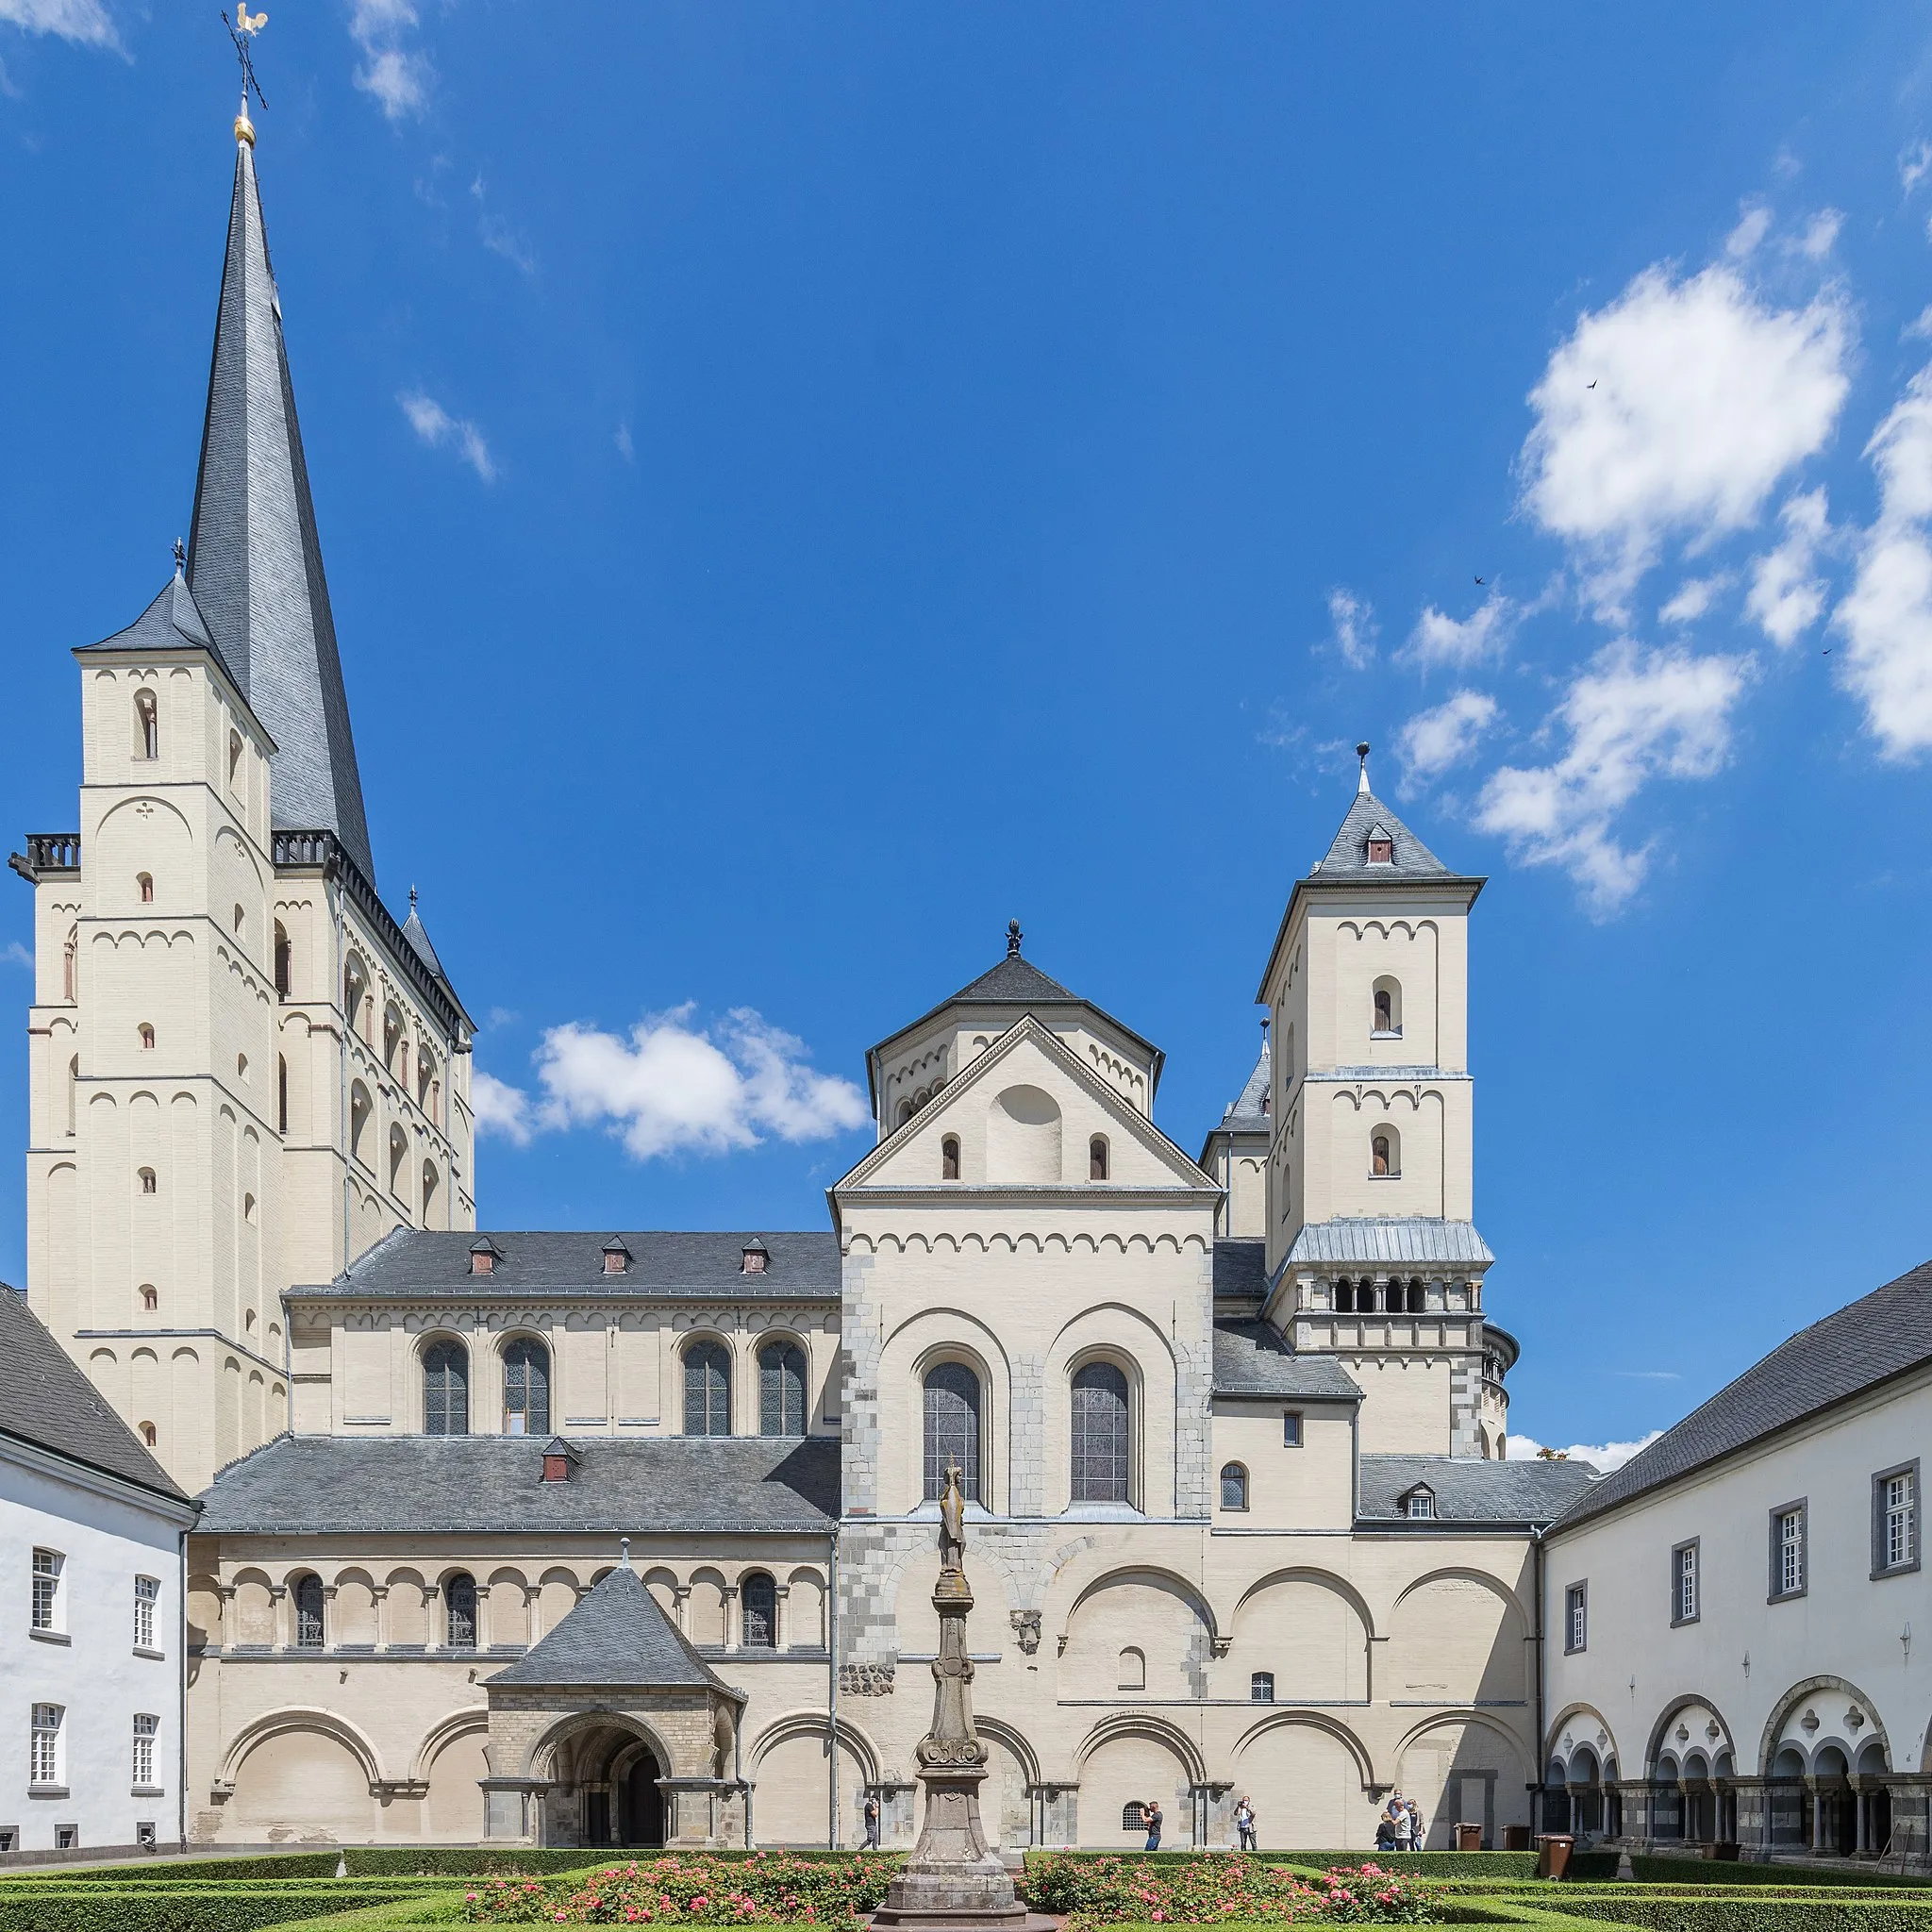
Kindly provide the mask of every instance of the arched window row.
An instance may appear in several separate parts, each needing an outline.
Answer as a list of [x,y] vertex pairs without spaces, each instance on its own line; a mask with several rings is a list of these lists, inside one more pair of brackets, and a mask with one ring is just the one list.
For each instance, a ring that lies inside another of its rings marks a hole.
[[[550,1354],[543,1341],[519,1335],[504,1344],[502,1354],[503,1390],[503,1433],[512,1435],[548,1435],[550,1431]],[[470,1433],[470,1359],[463,1343],[444,1337],[432,1342],[423,1353],[424,1432],[432,1435],[457,1435]]]
[[1365,1278],[1357,1281],[1339,1280],[1334,1285],[1334,1307],[1337,1312],[1422,1314],[1426,1308],[1426,1286],[1419,1277],[1408,1281],[1391,1280],[1379,1285]]
[[[757,1395],[756,1433],[764,1437],[802,1437],[807,1433],[809,1397],[808,1362],[805,1350],[790,1339],[777,1338],[763,1343],[756,1355]],[[683,1356],[684,1431],[687,1435],[727,1436],[733,1434],[733,1363],[731,1352],[722,1341],[706,1336],[688,1344]]]

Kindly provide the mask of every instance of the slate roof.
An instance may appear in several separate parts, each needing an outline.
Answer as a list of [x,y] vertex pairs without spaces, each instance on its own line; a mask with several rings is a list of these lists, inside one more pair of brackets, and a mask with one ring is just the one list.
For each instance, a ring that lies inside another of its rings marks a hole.
[[272,761],[273,823],[276,828],[332,831],[366,878],[375,877],[346,699],[250,142],[238,141],[232,201],[189,546],[187,582],[231,674],[277,748]]
[[94,1389],[81,1370],[29,1309],[25,1295],[0,1283],[0,1362],[7,1364],[8,1398],[0,1414],[0,1434],[36,1446],[180,1504],[189,1500],[151,1453]]
[[1292,1243],[1285,1265],[1488,1265],[1495,1257],[1471,1223],[1418,1217],[1336,1219],[1305,1224]]
[[1272,1050],[1270,1041],[1264,1036],[1259,1055],[1240,1095],[1225,1110],[1220,1124],[1222,1128],[1248,1132],[1269,1132],[1272,1124],[1271,1117],[1264,1104],[1269,1093],[1272,1072]]
[[824,1533],[835,1525],[840,1505],[839,1441],[833,1437],[799,1439],[664,1437],[652,1439],[569,1438],[580,1459],[569,1483],[542,1483],[543,1441],[536,1437],[375,1435],[364,1437],[284,1435],[221,1471],[204,1496],[203,1533],[631,1533],[707,1531]]
[[1267,1284],[1265,1241],[1222,1238],[1214,1242],[1212,1272],[1213,1291],[1217,1296],[1243,1296],[1259,1300],[1265,1295]]
[[422,961],[437,978],[447,985],[447,979],[417,908],[415,888],[410,889],[410,910],[407,921],[402,927],[403,936]]
[[1279,1330],[1260,1320],[1217,1321],[1214,1325],[1214,1394],[1226,1396],[1290,1397],[1357,1402],[1363,1393],[1333,1357],[1319,1354],[1296,1355]]
[[[470,1300],[558,1292],[627,1298],[686,1296],[708,1300],[838,1300],[842,1275],[837,1238],[828,1232],[730,1232],[619,1231],[616,1237],[633,1257],[625,1274],[605,1274],[604,1253],[609,1230],[541,1231],[420,1230],[398,1227],[327,1285],[305,1285],[290,1291],[299,1297],[411,1298],[433,1294]],[[489,1276],[471,1274],[471,1248],[482,1240],[491,1241],[500,1257]],[[761,1240],[768,1257],[765,1273],[751,1275],[742,1271],[743,1249]]]
[[[1326,854],[1310,872],[1325,882],[1341,875],[1353,879],[1400,879],[1410,882],[1421,876],[1457,877],[1387,805],[1364,789],[1357,793]],[[1391,838],[1393,847],[1393,862],[1370,865],[1366,852],[1371,833],[1378,827]]]
[[1597,1472],[1589,1464],[1534,1459],[1518,1461],[1401,1455],[1363,1454],[1359,1458],[1360,1496],[1358,1521],[1407,1520],[1402,1501],[1418,1484],[1425,1484],[1436,1496],[1436,1521],[1540,1525],[1555,1520],[1597,1480]]
[[489,1677],[489,1686],[556,1688],[591,1686],[633,1689],[704,1688],[736,1696],[673,1624],[633,1570],[622,1564],[608,1573],[525,1656]]
[[1591,1520],[1932,1360],[1932,1261],[1928,1261],[1793,1335],[1574,1503],[1559,1521],[1564,1529]]
[[131,651],[153,650],[178,652],[184,645],[208,651],[223,667],[225,674],[241,688],[235,672],[227,663],[179,570],[129,626],[97,642],[80,647],[82,651]]

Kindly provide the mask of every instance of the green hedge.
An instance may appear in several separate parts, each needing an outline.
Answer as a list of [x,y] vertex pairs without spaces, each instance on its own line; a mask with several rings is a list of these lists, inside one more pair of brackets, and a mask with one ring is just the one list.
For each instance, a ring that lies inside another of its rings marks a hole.
[[345,1860],[350,1876],[411,1875],[457,1877],[541,1875],[582,1868],[600,1856],[595,1849],[477,1848],[455,1845],[413,1847],[349,1846],[323,1850],[222,1857],[172,1858],[142,1863],[91,1868],[67,1874],[75,1879],[112,1883],[130,1878],[239,1879],[333,1877],[339,1860]]
[[1924,1890],[1926,1879],[1854,1865],[1836,1867],[1732,1862],[1657,1855],[1632,1855],[1632,1870],[1639,1880],[1697,1886],[1752,1884],[1770,1884],[1807,1887],[1902,1887]]
[[289,1884],[273,1889],[165,1890],[150,1888],[16,1886],[0,1894],[0,1932],[248,1932],[360,1907],[442,1905],[448,1893],[432,1894],[426,1901],[421,1890],[345,1883],[325,1888],[314,1884]]
[[1561,1910],[1570,1918],[1609,1921],[1653,1932],[1932,1932],[1932,1904],[1887,1900],[1808,1897],[1800,1898],[1742,1895],[1720,1897],[1664,1897],[1635,1895],[1565,1897]]

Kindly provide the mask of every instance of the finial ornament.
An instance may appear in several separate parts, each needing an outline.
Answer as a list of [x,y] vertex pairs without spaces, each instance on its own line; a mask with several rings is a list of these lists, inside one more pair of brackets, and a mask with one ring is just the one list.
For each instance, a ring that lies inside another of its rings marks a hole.
[[412,913],[416,910],[418,903],[418,889],[412,882],[408,890],[408,895],[409,903]]
[[631,1567],[630,1555],[631,1539],[626,1536],[620,1539],[621,1559],[624,1566],[627,1569]]
[[182,575],[185,572],[186,551],[182,540],[177,537],[173,542],[173,553],[176,576]]
[[1020,922],[1016,919],[1011,919],[1008,924],[1007,937],[1008,958],[1020,958],[1023,936]]
[[234,123],[234,133],[238,143],[244,142],[253,148],[256,131],[248,115],[248,94],[253,90],[258,106],[267,107],[253,67],[250,47],[251,40],[266,25],[268,17],[265,11],[250,14],[245,0],[240,0],[235,22],[231,24],[225,9],[222,18],[236,50],[242,72],[241,106]]
[[1368,795],[1371,790],[1367,771],[1367,761],[1371,746],[1367,741],[1357,742],[1356,749],[1360,764],[1358,782],[1358,794]]

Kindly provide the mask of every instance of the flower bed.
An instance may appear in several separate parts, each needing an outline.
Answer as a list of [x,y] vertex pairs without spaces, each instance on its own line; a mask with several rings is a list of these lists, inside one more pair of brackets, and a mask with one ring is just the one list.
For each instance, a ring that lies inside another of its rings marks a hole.
[[1086,1932],[1086,1928],[1127,1924],[1194,1924],[1321,1920],[1326,1923],[1431,1924],[1432,1892],[1426,1886],[1373,1862],[1333,1868],[1320,1874],[1250,1855],[1202,1854],[1184,1863],[1155,1865],[1133,1857],[1042,1857],[1028,1863],[1028,1900],[1038,1911],[1069,1914],[1069,1932]]
[[887,1888],[904,1861],[896,1857],[803,1857],[771,1851],[729,1859],[703,1854],[675,1855],[615,1864],[569,1881],[499,1881],[473,1886],[464,1892],[464,1917],[477,1923],[629,1924],[715,1924],[765,1923],[848,1925],[882,1905]]

